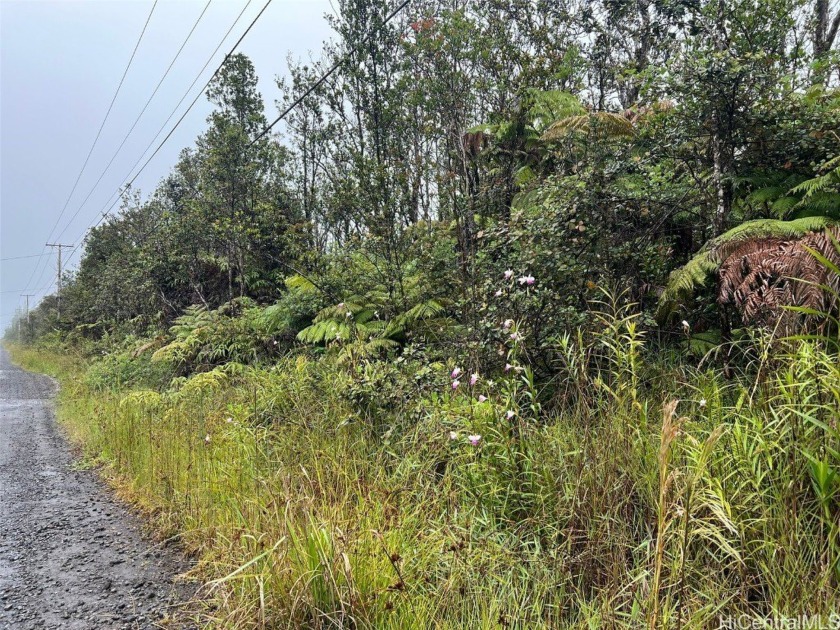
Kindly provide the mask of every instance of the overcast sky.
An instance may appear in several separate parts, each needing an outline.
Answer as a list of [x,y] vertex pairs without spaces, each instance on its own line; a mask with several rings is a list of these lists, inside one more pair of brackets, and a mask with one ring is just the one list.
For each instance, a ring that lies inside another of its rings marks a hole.
[[[24,288],[40,297],[53,290],[56,258],[53,251],[38,260],[94,139],[153,4],[153,0],[0,1],[0,259],[0,334],[12,318]],[[167,78],[98,186],[93,187],[202,11],[208,0],[158,0],[139,48],[89,164],[51,240],[78,245],[87,227],[97,220],[129,172],[248,0],[213,0]],[[324,41],[332,35],[324,16],[333,11],[328,0],[273,0],[238,49],[254,61],[269,119],[278,113],[274,102],[280,96],[274,78],[285,74],[288,54],[300,59],[318,58]],[[203,97],[134,184],[147,194],[174,164],[181,149],[190,145],[202,130],[211,107]],[[264,5],[266,0],[253,0],[161,136],[161,140]],[[81,204],[93,188],[89,201]],[[70,264],[78,262],[78,252]]]

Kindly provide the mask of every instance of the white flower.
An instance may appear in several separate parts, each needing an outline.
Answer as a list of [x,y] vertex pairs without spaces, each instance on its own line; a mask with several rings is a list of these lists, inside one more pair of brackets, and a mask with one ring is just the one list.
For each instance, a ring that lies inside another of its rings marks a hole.
[[707,402],[705,398],[704,398],[700,400],[699,403],[700,408],[705,408],[707,404]]
[[211,440],[211,438],[209,434],[207,434],[204,439],[205,444],[208,445],[210,444]]
[[682,320],[681,324],[684,330],[687,332],[690,330],[690,325],[688,321],[686,320]]
[[510,319],[506,319],[503,324],[503,328],[506,330],[510,329],[514,324],[514,320]]
[[459,436],[457,432],[453,431],[450,431],[449,434],[449,439],[452,441],[457,440]]
[[507,281],[508,280],[512,278],[514,274],[513,270],[509,269],[504,272],[504,277]]

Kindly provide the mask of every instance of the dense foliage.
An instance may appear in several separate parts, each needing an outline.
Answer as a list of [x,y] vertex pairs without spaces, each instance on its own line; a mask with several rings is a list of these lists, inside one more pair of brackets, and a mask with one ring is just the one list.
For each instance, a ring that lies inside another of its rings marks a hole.
[[206,605],[194,614],[221,627],[708,627],[741,612],[759,618],[837,612],[840,581],[840,406],[838,340],[840,293],[840,57],[835,46],[840,15],[822,0],[596,0],[416,0],[387,25],[388,0],[337,0],[334,38],[318,62],[293,62],[279,108],[291,103],[341,58],[341,68],[290,112],[280,135],[262,134],[267,119],[253,66],[245,55],[232,56],[207,90],[214,109],[206,130],[149,197],[126,190],[122,210],[89,233],[79,268],[67,277],[60,299],[47,297],[15,334],[41,348],[16,351],[33,366],[58,348],[75,363],[46,359],[65,378],[64,418],[89,455],[202,560],[197,573],[208,583]]

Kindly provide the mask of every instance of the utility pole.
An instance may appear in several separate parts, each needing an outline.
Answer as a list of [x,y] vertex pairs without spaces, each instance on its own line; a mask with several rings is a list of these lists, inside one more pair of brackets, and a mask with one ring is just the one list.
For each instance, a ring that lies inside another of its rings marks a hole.
[[21,294],[21,297],[26,297],[26,308],[25,313],[28,332],[32,333],[31,332],[31,322],[30,309],[29,298],[34,296],[36,294]]
[[57,313],[60,320],[61,297],[62,281],[62,248],[68,248],[74,246],[71,244],[46,243],[46,246],[58,249],[57,274]]

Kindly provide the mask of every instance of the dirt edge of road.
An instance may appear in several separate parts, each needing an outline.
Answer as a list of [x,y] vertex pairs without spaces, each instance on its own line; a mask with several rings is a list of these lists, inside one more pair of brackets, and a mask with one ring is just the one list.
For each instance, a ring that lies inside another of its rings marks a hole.
[[78,466],[79,447],[74,446],[56,419],[53,402],[59,386],[55,379],[14,366],[5,348],[0,348],[0,630],[25,630],[47,628],[78,629],[192,628],[198,625],[189,620],[197,587],[180,577],[192,567],[177,545],[153,541],[138,512],[121,500],[98,471]]

